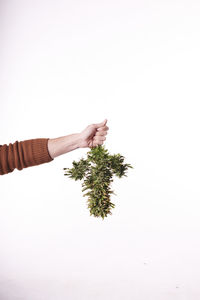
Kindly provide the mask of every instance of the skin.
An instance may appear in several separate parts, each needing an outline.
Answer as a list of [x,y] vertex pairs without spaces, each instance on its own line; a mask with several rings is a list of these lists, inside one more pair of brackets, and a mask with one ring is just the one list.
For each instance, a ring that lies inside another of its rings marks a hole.
[[106,118],[103,122],[95,124],[88,125],[84,130],[79,133],[76,133],[56,138],[50,139],[48,141],[48,150],[50,155],[53,159],[58,156],[62,155],[78,148],[92,148],[97,146],[98,145],[102,145],[106,139],[107,132],[110,128],[105,124],[107,123],[107,119]]

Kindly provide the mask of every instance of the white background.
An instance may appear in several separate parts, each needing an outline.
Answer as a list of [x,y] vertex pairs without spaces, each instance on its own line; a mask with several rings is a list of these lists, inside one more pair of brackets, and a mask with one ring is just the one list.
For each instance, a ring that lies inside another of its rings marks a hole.
[[89,215],[86,202],[86,197],[82,197],[81,182],[76,182],[64,176],[63,167],[71,167],[72,161],[85,157],[88,149],[78,149],[56,158],[50,163],[19,170],[0,177],[0,300],[7,300],[133,300],[168,300],[174,299],[195,300],[200,298],[200,190],[199,186],[200,172],[199,112],[200,88],[200,2],[193,0],[130,1],[126,0],[81,1],[63,0],[12,1],[0,0],[0,97],[1,105],[0,124],[1,130],[0,145],[35,138],[53,138],[82,131],[89,124],[102,122],[107,117],[109,130],[104,144],[111,154],[121,153],[135,168],[128,171],[128,176],[121,179],[115,178],[112,186],[117,196],[112,195],[112,202],[116,205],[112,215],[103,220]]

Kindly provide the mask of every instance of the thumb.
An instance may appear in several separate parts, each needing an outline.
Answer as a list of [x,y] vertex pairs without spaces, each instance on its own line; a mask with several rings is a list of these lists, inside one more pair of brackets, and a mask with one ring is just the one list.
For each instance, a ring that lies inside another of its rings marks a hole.
[[107,119],[104,119],[104,121],[100,123],[94,124],[96,129],[106,125],[107,121]]

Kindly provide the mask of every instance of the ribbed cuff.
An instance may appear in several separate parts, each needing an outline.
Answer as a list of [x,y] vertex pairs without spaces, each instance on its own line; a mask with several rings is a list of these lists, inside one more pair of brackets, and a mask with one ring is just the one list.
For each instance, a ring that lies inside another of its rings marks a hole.
[[48,149],[48,142],[49,138],[40,138],[36,139],[32,139],[31,145],[32,149],[33,160],[35,165],[37,165],[49,162],[53,160],[53,159],[50,155]]

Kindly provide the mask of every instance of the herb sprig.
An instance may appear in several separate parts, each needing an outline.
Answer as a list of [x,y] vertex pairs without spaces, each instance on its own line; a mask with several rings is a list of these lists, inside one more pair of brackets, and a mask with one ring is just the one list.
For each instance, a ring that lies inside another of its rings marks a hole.
[[83,179],[82,187],[82,192],[87,191],[83,196],[87,196],[88,209],[90,210],[90,215],[97,217],[102,217],[103,220],[108,214],[112,215],[111,209],[115,207],[115,204],[110,201],[111,194],[116,194],[111,190],[110,186],[114,175],[120,178],[126,175],[128,168],[133,168],[130,164],[124,163],[124,156],[118,154],[110,155],[108,151],[104,145],[98,145],[90,150],[87,154],[87,159],[81,158],[78,162],[74,161],[72,162],[73,168],[63,168],[65,171],[65,175],[72,179],[76,180],[75,181]]

